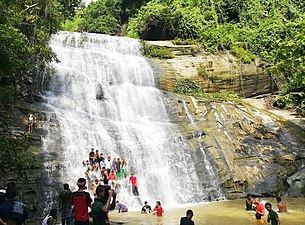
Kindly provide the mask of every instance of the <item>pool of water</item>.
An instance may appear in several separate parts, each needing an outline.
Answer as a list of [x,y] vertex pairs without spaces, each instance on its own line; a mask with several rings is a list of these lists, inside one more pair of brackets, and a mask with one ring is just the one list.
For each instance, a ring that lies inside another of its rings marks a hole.
[[[185,215],[186,209],[192,209],[194,213],[193,219],[196,225],[238,225],[261,224],[268,224],[267,222],[259,223],[255,222],[254,217],[254,212],[250,211],[245,211],[245,204],[243,199],[229,201],[215,202],[204,204],[187,206],[183,206],[180,208],[172,208],[168,209],[164,207],[165,215],[161,218],[157,218],[156,216],[148,214],[141,214],[139,208],[139,212],[132,211],[127,213],[110,212],[110,217],[111,221],[135,225],[141,224],[144,225],[168,225],[179,224],[180,218]],[[281,225],[305,225],[305,198],[283,198],[283,201],[287,203],[288,213],[286,214],[279,214]],[[277,210],[275,198],[266,198],[261,200],[264,203],[269,202],[273,205],[273,209]],[[264,216],[263,219],[266,221],[268,217]]]

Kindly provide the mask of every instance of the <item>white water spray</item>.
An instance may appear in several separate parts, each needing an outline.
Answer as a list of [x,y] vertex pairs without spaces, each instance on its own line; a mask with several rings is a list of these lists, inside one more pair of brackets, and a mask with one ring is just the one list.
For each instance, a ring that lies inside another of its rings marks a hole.
[[140,198],[133,197],[128,188],[121,188],[118,198],[130,207],[137,207],[146,200],[153,204],[157,199],[166,205],[176,205],[180,203],[201,201],[203,195],[191,156],[186,143],[177,139],[178,129],[176,125],[170,123],[167,112],[162,100],[162,93],[155,86],[155,78],[152,68],[144,58],[140,56],[141,44],[137,40],[104,35],[61,32],[52,36],[51,47],[55,51],[60,62],[53,65],[56,70],[56,75],[52,78],[49,91],[45,96],[48,106],[55,114],[60,125],[61,149],[62,160],[66,169],[62,171],[60,181],[72,184],[80,177],[84,177],[81,161],[87,159],[89,150],[93,147],[101,152],[114,158],[124,158],[128,164],[128,173],[133,172],[138,177]]

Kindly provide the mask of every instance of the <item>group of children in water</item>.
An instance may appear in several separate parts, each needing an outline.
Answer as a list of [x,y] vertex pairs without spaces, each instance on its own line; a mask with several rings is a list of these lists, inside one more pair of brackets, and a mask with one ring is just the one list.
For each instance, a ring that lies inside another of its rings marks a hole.
[[[260,200],[260,198],[257,198],[253,199],[251,195],[247,195],[247,197],[245,201],[246,205],[246,210],[249,211],[255,210],[255,216],[256,222],[260,223],[264,223],[265,222],[261,219],[265,214],[265,208],[268,212],[267,217],[268,224],[270,221],[272,225],[280,225],[280,220],[277,213],[272,208],[272,204],[268,202],[263,205]],[[281,197],[276,197],[277,205],[279,214],[280,213],[287,213],[287,208],[286,204],[282,201]]]

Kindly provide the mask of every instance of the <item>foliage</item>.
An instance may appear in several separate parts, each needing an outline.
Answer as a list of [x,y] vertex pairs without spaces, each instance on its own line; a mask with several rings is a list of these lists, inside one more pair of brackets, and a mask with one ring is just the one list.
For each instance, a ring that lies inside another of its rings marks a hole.
[[61,4],[56,0],[39,0],[35,1],[29,0],[14,0],[10,1],[0,1],[0,8],[2,9],[0,13],[0,82],[3,89],[11,91],[1,93],[1,99],[10,98],[6,94],[19,92],[19,94],[28,95],[31,91],[27,90],[27,86],[24,82],[30,79],[49,62],[56,57],[48,45],[49,35],[56,31],[59,26],[62,16],[61,9],[63,9]]
[[205,98],[215,101],[223,101],[227,100],[234,101],[240,101],[240,97],[237,94],[229,92],[224,91],[220,92],[205,93],[202,89],[199,84],[198,85],[195,81],[188,79],[178,79],[180,80],[176,80],[174,87],[174,92],[179,94],[188,95]]
[[139,37],[143,39],[149,40],[160,39],[172,39],[176,34],[175,23],[175,19],[172,13],[172,10],[166,1],[156,0],[152,0],[142,7],[136,17],[132,19],[129,25],[128,30],[128,35],[132,37]]
[[199,93],[202,93],[202,91],[201,87],[197,83],[192,80],[188,79],[180,79],[175,82],[174,89],[173,91],[176,93],[188,95],[195,95]]
[[167,48],[163,47],[161,47],[150,45],[145,45],[144,43],[143,54],[146,56],[151,58],[155,58],[166,59],[173,58],[174,56],[173,52]]
[[35,169],[40,167],[37,156],[33,153],[29,147],[29,140],[25,137],[21,137],[17,138],[1,138],[0,141],[0,170],[8,169],[15,172],[21,179],[27,179],[27,174],[29,169]]

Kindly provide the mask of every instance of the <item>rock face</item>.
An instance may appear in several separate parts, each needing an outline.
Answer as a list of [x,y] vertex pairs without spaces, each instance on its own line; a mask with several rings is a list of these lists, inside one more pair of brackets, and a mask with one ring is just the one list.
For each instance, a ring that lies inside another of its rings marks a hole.
[[288,191],[287,191],[290,196],[294,197],[298,197],[305,196],[305,169],[303,169],[298,172],[294,174],[287,179],[287,181],[290,187],[289,187]]
[[[272,196],[277,195],[304,196],[304,188],[305,170],[300,170],[305,160],[305,132],[299,127],[289,122],[282,118],[266,112],[260,111],[244,103],[222,102],[212,102],[206,99],[182,96],[166,93],[167,103],[172,121],[181,125],[182,139],[187,139],[191,147],[193,158],[197,166],[198,175],[201,179],[202,185],[205,183],[204,176],[201,175],[202,167],[206,165],[205,156],[209,159],[213,172],[217,174],[221,186],[229,198],[234,198],[243,196],[248,193],[262,196],[263,195]],[[185,109],[184,101],[188,109]],[[202,155],[204,150],[206,156]]]
[[159,81],[161,89],[168,91],[172,91],[177,79],[190,79],[196,81],[202,87],[205,92],[226,91],[230,91],[238,94],[243,97],[247,97],[267,93],[271,91],[274,88],[271,79],[268,74],[259,67],[259,60],[255,60],[249,64],[238,63],[236,59],[231,54],[211,55],[201,51],[197,46],[187,45],[174,45],[169,41],[147,41],[147,45],[152,45],[165,47],[173,51],[175,57],[171,59],[151,59],[152,63],[156,65],[159,76]]

